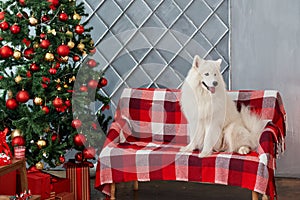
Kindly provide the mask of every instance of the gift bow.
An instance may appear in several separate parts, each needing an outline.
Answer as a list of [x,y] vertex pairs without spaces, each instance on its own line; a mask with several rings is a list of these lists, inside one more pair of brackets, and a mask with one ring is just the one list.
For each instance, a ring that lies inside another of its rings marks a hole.
[[12,154],[8,145],[6,142],[6,132],[2,131],[0,131],[0,153],[3,152],[11,158],[12,158]]

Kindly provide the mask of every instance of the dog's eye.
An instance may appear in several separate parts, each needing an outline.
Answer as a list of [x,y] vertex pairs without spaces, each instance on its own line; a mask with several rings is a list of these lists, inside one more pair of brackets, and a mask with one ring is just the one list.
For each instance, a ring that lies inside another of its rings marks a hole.
[[216,74],[213,75],[216,76]]
[[209,73],[206,73],[203,75],[208,76],[209,76]]

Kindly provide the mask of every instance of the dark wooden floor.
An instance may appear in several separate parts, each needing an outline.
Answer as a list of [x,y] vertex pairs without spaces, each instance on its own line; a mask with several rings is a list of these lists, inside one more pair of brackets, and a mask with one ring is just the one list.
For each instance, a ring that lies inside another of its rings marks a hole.
[[[203,184],[197,183],[193,183],[170,181],[155,181],[151,182],[144,182],[139,183],[139,191],[132,191],[132,183],[123,183],[117,184],[117,200],[203,200],[251,200],[251,191],[237,187],[218,185]],[[279,200],[300,200],[300,179],[284,178],[276,178],[276,182]],[[97,190],[93,189],[94,182],[94,178],[91,181],[92,192],[91,190],[91,200],[103,200],[104,196]]]

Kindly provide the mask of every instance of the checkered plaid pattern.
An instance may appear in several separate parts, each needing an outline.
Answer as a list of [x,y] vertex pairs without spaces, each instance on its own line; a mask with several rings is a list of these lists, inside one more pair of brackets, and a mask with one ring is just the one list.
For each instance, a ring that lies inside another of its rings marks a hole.
[[276,194],[275,181],[274,176],[276,152],[275,150],[276,144],[283,144],[285,135],[285,113],[280,95],[277,91],[230,91],[229,93],[233,100],[237,102],[237,106],[239,109],[241,104],[246,104],[255,112],[259,114],[264,119],[269,121],[260,139],[260,144],[257,150],[245,155],[241,155],[234,153],[217,152],[208,157],[202,158],[198,157],[199,151],[195,151],[191,153],[183,152],[179,152],[179,148],[187,143],[188,139],[187,134],[187,122],[180,109],[179,98],[180,100],[180,90],[170,89],[132,89],[128,88],[122,93],[117,110],[116,109],[115,119],[110,128],[107,139],[99,156],[96,174],[95,187],[109,196],[110,188],[109,183],[115,182],[116,183],[136,180],[140,181],[163,180],[192,181],[238,186],[269,195],[273,199]]

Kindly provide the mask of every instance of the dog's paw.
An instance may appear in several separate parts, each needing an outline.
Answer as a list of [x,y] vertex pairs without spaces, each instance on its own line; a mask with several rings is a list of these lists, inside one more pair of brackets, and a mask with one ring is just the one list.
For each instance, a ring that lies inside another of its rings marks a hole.
[[207,157],[207,156],[211,155],[212,152],[208,151],[203,151],[197,156],[200,158]]
[[242,146],[238,149],[238,153],[244,155],[249,153],[250,152],[250,148],[246,146]]
[[182,152],[190,152],[194,150],[190,147],[192,146],[186,145],[188,146],[181,147],[179,151]]

